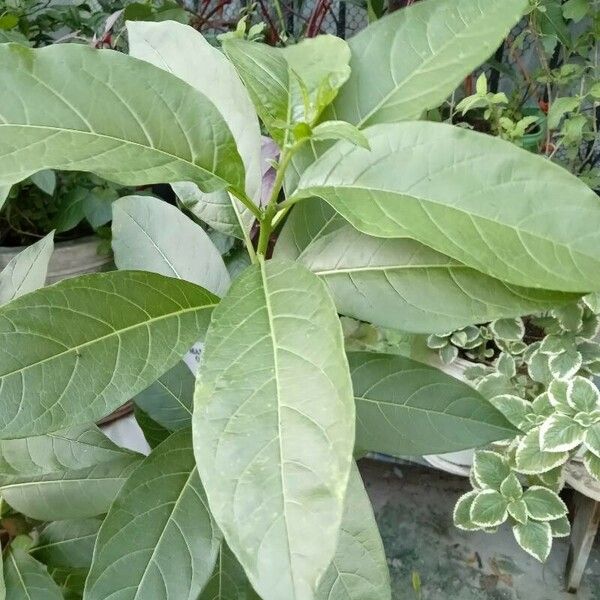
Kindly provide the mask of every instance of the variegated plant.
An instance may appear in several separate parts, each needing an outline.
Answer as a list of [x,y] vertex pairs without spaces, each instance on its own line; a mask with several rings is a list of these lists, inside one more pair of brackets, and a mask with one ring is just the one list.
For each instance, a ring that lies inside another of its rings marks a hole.
[[[374,23],[349,42],[325,35],[277,49],[244,38],[244,26],[215,48],[193,29],[174,22],[128,24],[130,56],[70,43],[35,49],[0,43],[0,191],[42,169],[84,170],[129,187],[169,182],[188,212],[146,195],[129,196],[115,202],[112,222],[116,271],[80,277],[38,290],[39,278],[18,281],[49,253],[29,254],[4,282],[13,285],[0,309],[0,453],[0,493],[12,509],[40,521],[102,517],[91,557],[72,567],[85,579],[84,599],[166,600],[261,596],[265,600],[386,600],[391,594],[382,543],[353,457],[368,451],[409,456],[479,447],[520,433],[485,397],[494,386],[519,379],[521,368],[503,356],[478,391],[438,369],[398,355],[345,351],[339,315],[418,334],[438,334],[482,322],[513,351],[522,345],[506,319],[548,311],[600,289],[600,203],[592,191],[565,170],[508,142],[449,125],[422,120],[475,68],[488,58],[526,9],[527,0],[425,0]],[[106,416],[134,397],[137,415],[154,447],[148,458],[69,453],[80,428]],[[33,586],[46,598],[57,598],[56,585],[40,564],[49,555],[22,541],[11,543],[5,573],[8,588]],[[468,515],[488,527],[509,513],[524,518],[518,483],[507,475],[495,490],[482,475]],[[548,533],[548,522],[565,516],[556,498],[535,489],[522,492],[528,520],[517,527],[522,541]],[[230,270],[200,222],[245,244],[246,257]],[[262,188],[261,126],[279,146],[274,179],[264,195]],[[537,348],[537,355],[563,376],[573,370],[567,359],[584,352],[576,332],[573,351]],[[199,339],[205,343],[195,385],[179,360]],[[474,341],[468,328],[449,339],[466,348]],[[564,413],[588,433],[594,411],[585,417]]]

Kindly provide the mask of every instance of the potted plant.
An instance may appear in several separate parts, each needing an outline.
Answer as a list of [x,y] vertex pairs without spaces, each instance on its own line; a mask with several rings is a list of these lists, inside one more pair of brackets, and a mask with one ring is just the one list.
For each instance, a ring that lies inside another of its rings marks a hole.
[[[466,76],[489,55],[526,8],[524,1],[426,0],[377,21],[349,43],[324,35],[281,49],[246,40],[242,30],[222,39],[223,54],[190,28],[174,22],[129,24],[130,56],[73,45],[34,50],[13,44],[0,46],[0,185],[12,184],[46,168],[88,170],[125,186],[191,182],[211,222],[233,230],[245,244],[250,265],[233,278],[205,231],[173,206],[145,196],[126,196],[113,204],[113,247],[119,271],[82,276],[31,292],[0,307],[0,445],[17,440],[24,444],[100,419],[168,374],[197,340],[205,342],[192,400],[187,385],[163,395],[164,403],[137,399],[165,439],[130,473],[114,497],[100,527],[83,594],[86,600],[105,599],[125,590],[144,598],[225,596],[224,582],[250,597],[294,599],[392,597],[382,544],[353,456],[369,451],[408,455],[460,450],[518,438],[522,431],[477,390],[429,365],[390,353],[346,352],[339,314],[417,334],[430,334],[567,307],[600,286],[599,208],[595,193],[565,170],[504,140],[445,124],[414,120],[441,103]],[[20,475],[0,481],[1,494],[14,511],[44,518],[68,516],[69,507],[106,488],[70,463],[53,475]],[[260,120],[281,150],[268,202],[261,207]],[[564,522],[553,497],[548,519]],[[530,535],[538,522],[532,513],[521,534]],[[41,515],[32,505],[41,502],[54,512]],[[504,488],[518,489],[510,472]],[[59,481],[48,494],[44,478]],[[41,575],[35,585],[53,587]]]

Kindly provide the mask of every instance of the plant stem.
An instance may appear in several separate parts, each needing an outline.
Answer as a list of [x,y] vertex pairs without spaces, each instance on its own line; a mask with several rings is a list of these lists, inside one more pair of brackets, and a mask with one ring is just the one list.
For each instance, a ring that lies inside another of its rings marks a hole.
[[259,207],[247,196],[245,192],[237,190],[233,188],[229,188],[229,192],[250,210],[255,217],[259,220],[262,218],[262,213]]

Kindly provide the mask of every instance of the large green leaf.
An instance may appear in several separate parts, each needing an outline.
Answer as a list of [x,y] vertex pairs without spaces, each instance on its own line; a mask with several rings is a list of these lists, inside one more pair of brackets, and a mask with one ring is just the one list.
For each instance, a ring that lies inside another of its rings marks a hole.
[[222,541],[216,562],[215,569],[198,600],[260,600],[260,599],[250,584],[245,574],[243,569],[227,545],[225,541]]
[[141,458],[138,454],[98,465],[90,468],[62,473],[55,473],[34,477],[5,477],[0,483],[0,492],[8,504],[18,511],[35,519],[46,521],[89,518],[106,513],[124,482],[132,471],[139,463]]
[[520,18],[527,5],[527,0],[424,0],[375,22],[349,41],[351,52],[351,77],[341,91],[333,106],[335,117],[361,126],[419,118],[424,111],[437,107],[450,95],[464,78],[494,53],[511,28]]
[[262,600],[307,600],[314,597],[317,582],[330,563],[336,547],[352,453],[354,433],[354,408],[341,328],[333,303],[321,281],[298,264],[275,259],[250,267],[234,281],[229,292],[214,313],[207,337],[195,396],[194,425],[194,446],[199,470],[215,518]]
[[346,494],[345,504],[337,550],[330,566],[320,582],[315,600],[391,600],[391,593],[389,576],[384,548],[370,502],[357,467],[353,465]]
[[28,247],[12,258],[0,274],[0,304],[4,304],[17,297],[35,290],[43,286],[47,277],[48,264],[54,248],[53,237],[55,233],[51,232],[46,236]]
[[208,192],[231,186],[239,190],[244,188],[244,167],[235,145],[235,140],[218,110],[205,96],[175,76],[144,62],[115,51],[95,50],[80,44],[59,44],[33,50],[16,44],[2,44],[0,51],[0,184],[14,183],[37,171],[47,168],[90,171],[124,185],[138,185],[161,182],[192,181]]
[[120,458],[130,457],[134,453],[116,445],[94,425],[79,425],[67,429],[38,436],[16,439],[0,440],[0,476],[34,476],[81,469]]
[[191,371],[184,361],[181,361],[160,377],[152,384],[134,398],[135,403],[155,422],[169,430],[173,431],[191,426],[195,378]]
[[322,35],[315,38],[307,39],[282,49],[237,38],[223,39],[223,50],[235,66],[248,91],[263,122],[273,138],[281,146],[287,142],[288,133],[287,125],[299,122],[315,122],[322,111],[336,96],[340,87],[350,75],[348,64],[351,56],[347,45],[343,40],[330,35]]
[[592,190],[564,169],[541,157],[525,151],[503,140],[449,125],[427,122],[407,122],[374,126],[363,131],[371,144],[371,152],[344,141],[337,143],[303,173],[295,194],[297,198],[317,196],[327,201],[360,231],[378,237],[411,237],[482,272],[517,285],[576,292],[595,290],[600,284],[600,202]]
[[171,367],[203,334],[217,298],[194,284],[145,272],[116,271],[67,280],[24,296],[0,308],[0,394],[4,403],[0,418],[0,439],[26,437],[63,429],[71,425],[93,421],[105,416],[142,390]]
[[419,455],[454,451],[482,446],[492,441],[514,437],[516,430],[501,414],[474,389],[437,369],[401,356],[362,352],[352,352],[348,355],[354,390],[357,414],[356,444],[359,448],[396,456]]
[[150,448],[154,448],[167,439],[172,432],[160,425],[155,421],[144,411],[137,405],[134,405],[134,414],[136,422],[141,429]]
[[146,196],[125,196],[113,203],[112,244],[115,257],[115,263],[119,269],[128,269],[148,271],[186,280],[201,286],[220,297],[228,290],[230,282],[229,274],[219,252],[204,230],[175,207],[159,199]]
[[4,576],[6,584],[6,600],[64,600],[60,589],[50,576],[45,566],[40,563],[30,556],[22,548],[14,548],[7,553],[4,563]]
[[123,600],[142,598],[146,600],[195,600],[212,573],[220,543],[221,535],[211,517],[195,464],[190,430],[183,430],[172,435],[149,455],[130,476],[118,495],[101,527],[95,547],[93,563],[86,584],[85,596],[87,600],[101,600],[117,596]]
[[[259,204],[261,185],[260,152],[261,144],[260,129],[256,113],[248,94],[230,62],[198,32],[189,26],[171,21],[156,23],[144,21],[129,21],[127,25],[130,54],[172,73],[202,93],[215,105],[230,129],[245,167],[245,188],[248,196]],[[223,190],[207,194],[200,191],[196,184],[185,182],[172,185],[177,195],[189,204],[190,198],[194,199],[192,210],[211,225],[222,232],[242,237],[242,230],[248,231],[254,219],[252,213],[242,204]]]
[[377,238],[361,233],[348,224],[317,239],[304,250],[298,260],[325,281],[340,313],[381,326],[419,333],[435,333],[449,331],[469,324],[485,322],[504,317],[512,317],[539,312],[576,299],[576,295],[550,291],[524,288],[508,284],[468,267],[414,240]]
[[96,518],[90,519],[55,521],[46,525],[40,532],[36,545],[31,553],[34,557],[50,567],[63,568],[90,568],[95,541],[103,520]]

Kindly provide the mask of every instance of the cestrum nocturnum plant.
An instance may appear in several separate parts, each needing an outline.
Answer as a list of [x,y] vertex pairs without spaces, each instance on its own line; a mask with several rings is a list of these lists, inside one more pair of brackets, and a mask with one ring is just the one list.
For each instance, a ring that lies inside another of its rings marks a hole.
[[[147,195],[129,195],[113,204],[112,243],[117,271],[83,276],[42,288],[52,244],[49,239],[17,258],[0,282],[0,494],[9,508],[42,525],[44,533],[7,548],[6,586],[34,586],[49,599],[59,598],[57,569],[76,569],[85,600],[249,598],[268,600],[387,600],[391,593],[383,546],[354,457],[369,451],[406,456],[482,447],[523,433],[486,399],[492,397],[436,368],[397,354],[345,351],[340,315],[381,327],[428,335],[463,329],[454,339],[465,347],[474,343],[472,324],[494,322],[492,336],[507,338],[506,349],[520,346],[511,331],[520,316],[548,312],[600,288],[600,205],[594,192],[565,170],[506,141],[422,118],[493,52],[527,8],[527,0],[425,0],[375,22],[348,42],[326,35],[277,49],[245,38],[243,27],[214,47],[193,29],[174,22],[128,24],[129,55],[69,43],[36,49],[0,43],[0,190],[45,169],[88,171],[125,187],[169,183],[180,200],[177,206]],[[520,493],[508,473],[496,488],[482,475],[468,517],[489,528],[506,514],[518,514],[521,540],[544,536],[564,514],[553,497],[534,489]],[[152,450],[145,458],[111,444],[93,424],[132,399]],[[559,414],[575,423],[570,439],[592,444],[595,412],[578,406]],[[39,539],[58,539],[81,531],[88,551],[59,559]],[[262,190],[261,133],[264,129],[278,146],[274,182]],[[205,228],[209,227],[244,244],[244,259],[226,263]],[[204,345],[196,379],[180,360],[199,340]],[[541,544],[526,541],[542,558],[546,553]]]

